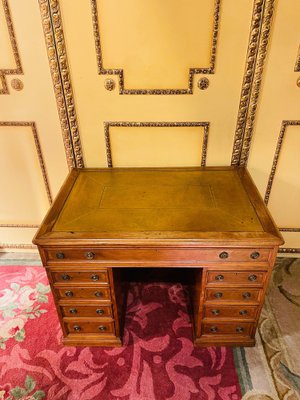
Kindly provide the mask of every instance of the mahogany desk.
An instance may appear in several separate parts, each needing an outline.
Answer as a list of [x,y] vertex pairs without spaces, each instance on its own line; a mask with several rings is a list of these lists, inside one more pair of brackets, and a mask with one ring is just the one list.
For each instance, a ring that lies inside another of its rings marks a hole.
[[122,280],[122,269],[137,267],[181,268],[183,274],[192,268],[193,280],[190,290],[195,345],[227,345],[248,346],[255,345],[254,337],[268,282],[278,248],[283,241],[247,171],[243,168],[225,167],[206,168],[123,169],[75,169],[70,173],[33,241],[37,245],[50,282],[63,332],[65,345],[121,346],[126,293]]

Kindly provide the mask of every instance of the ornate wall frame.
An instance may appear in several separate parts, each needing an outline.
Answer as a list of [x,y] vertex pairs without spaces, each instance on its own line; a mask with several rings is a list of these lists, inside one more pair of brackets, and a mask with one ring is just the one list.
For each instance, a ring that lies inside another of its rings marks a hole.
[[[287,126],[300,126],[300,120],[283,120],[280,131],[274,156],[272,165],[264,198],[265,204],[268,205],[269,200],[274,180],[280,154],[282,148]],[[280,248],[278,252],[285,253],[300,253],[300,248]],[[300,232],[300,228],[292,228],[282,227],[278,229],[283,232]]]
[[125,89],[124,76],[124,71],[121,69],[105,69],[103,65],[103,58],[101,46],[101,38],[98,19],[99,12],[98,14],[97,0],[91,0],[92,16],[94,36],[97,60],[98,74],[101,75],[118,75],[119,85],[119,95],[174,95],[193,94],[193,83],[195,74],[215,74],[215,66],[219,25],[221,0],[215,0],[213,29],[209,67],[201,68],[189,68],[188,85],[188,89]]
[[9,7],[8,0],[2,0],[2,3],[8,31],[10,41],[13,52],[14,59],[16,64],[16,68],[12,69],[0,69],[0,80],[2,85],[2,89],[0,89],[0,94],[9,94],[8,86],[6,79],[6,75],[12,75],[23,74],[23,71],[19,53],[13,26],[10,9]]
[[[0,121],[0,127],[14,127],[24,126],[31,127],[35,145],[36,150],[39,162],[46,191],[48,199],[50,206],[52,203],[52,196],[47,173],[43,157],[39,139],[37,131],[35,122],[22,122]],[[0,227],[13,228],[38,228],[39,224],[2,224],[1,222]]]
[[206,160],[207,150],[209,127],[209,122],[129,122],[125,121],[113,122],[104,122],[104,130],[106,146],[107,158],[107,163],[109,168],[113,167],[111,148],[110,133],[109,128],[112,127],[129,127],[127,128],[134,127],[204,127],[204,133],[202,147],[201,166],[206,166]]

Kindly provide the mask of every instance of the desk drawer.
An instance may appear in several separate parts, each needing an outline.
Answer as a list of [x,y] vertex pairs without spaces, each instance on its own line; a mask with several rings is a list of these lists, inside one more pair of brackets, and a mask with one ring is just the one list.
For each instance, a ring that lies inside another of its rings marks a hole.
[[98,304],[95,306],[84,305],[84,306],[75,304],[77,305],[68,305],[70,306],[62,305],[60,306],[62,313],[64,317],[99,317],[112,317],[112,310],[110,306],[106,305]]
[[75,321],[71,321],[66,319],[64,319],[64,324],[67,332],[71,334],[98,334],[102,335],[109,334],[113,334],[115,333],[114,322],[110,321],[102,321],[100,320],[96,322],[92,321],[82,320],[79,319]]
[[65,284],[69,282],[71,283],[85,283],[89,284],[94,283],[107,283],[109,282],[108,278],[108,274],[106,270],[88,271],[78,271],[78,269],[82,269],[77,267],[75,271],[67,268],[62,269],[53,271],[52,269],[50,272],[54,283],[55,282]]
[[229,248],[162,248],[158,247],[154,248],[119,248],[105,248],[97,249],[91,248],[57,249],[53,249],[46,251],[46,255],[47,261],[51,263],[81,262],[91,262],[95,261],[100,262],[130,262],[134,263],[149,262],[156,262],[172,261],[175,263],[195,262],[193,263],[208,262],[215,262],[219,261],[228,263],[233,262],[268,262],[269,259],[270,249]]
[[229,305],[231,306],[226,306],[218,304],[219,305],[206,305],[204,311],[204,318],[215,319],[231,318],[240,319],[255,319],[257,314],[257,310],[258,310],[257,306],[249,306],[245,305],[235,306]]
[[229,272],[223,271],[213,271],[209,270],[207,274],[207,284],[212,285],[232,284],[236,284],[243,285],[243,284],[250,285],[263,285],[266,278],[266,272],[260,271],[227,271]]
[[253,326],[253,324],[245,322],[241,322],[223,323],[216,322],[214,323],[204,323],[203,325],[202,334],[205,335],[244,335],[249,336],[251,333],[251,329]]
[[56,294],[58,298],[63,299],[95,300],[110,300],[110,289],[107,287],[84,287],[86,288],[71,287],[55,287],[54,289]]
[[258,302],[262,293],[262,291],[258,289],[250,288],[223,288],[212,288],[206,289],[205,296],[206,301],[212,301],[225,302],[227,301],[248,303],[249,302]]

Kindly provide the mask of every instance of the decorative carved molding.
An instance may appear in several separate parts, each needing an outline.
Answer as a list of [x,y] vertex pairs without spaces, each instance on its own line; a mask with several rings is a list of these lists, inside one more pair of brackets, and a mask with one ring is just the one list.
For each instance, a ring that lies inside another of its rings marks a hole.
[[282,124],[277,144],[274,157],[272,166],[265,194],[264,201],[266,205],[268,204],[271,191],[275,175],[280,154],[287,126],[291,126],[300,125],[300,120],[286,120],[282,122]]
[[14,58],[16,65],[16,69],[0,69],[0,79],[2,87],[0,90],[0,94],[9,94],[8,86],[6,80],[6,75],[10,75],[23,74],[21,62],[19,54],[15,35],[12,21],[10,9],[8,4],[8,0],[2,0],[2,3],[8,31]]
[[[38,158],[43,178],[47,195],[49,202],[50,206],[52,203],[52,197],[47,174],[44,162],[40,144],[37,131],[36,126],[34,122],[18,122],[12,121],[6,122],[0,121],[0,127],[6,126],[10,127],[14,126],[16,127],[23,126],[27,126],[31,127],[33,135]],[[26,224],[27,227],[34,227],[30,225],[29,226]],[[18,225],[16,225],[16,227],[21,227]]]
[[294,70],[296,72],[300,72],[300,47],[299,45],[297,57],[296,60],[296,62]]
[[255,0],[251,25],[250,36],[246,60],[246,66],[243,81],[236,129],[231,164],[234,165],[246,165],[248,160],[258,100],[262,77],[269,39],[275,0]]
[[201,166],[205,166],[206,164],[207,146],[208,142],[209,122],[126,122],[128,121],[113,122],[104,122],[104,130],[106,146],[107,157],[107,161],[108,167],[113,167],[113,164],[111,150],[111,145],[109,128],[112,127],[129,127],[127,128],[134,127],[204,127],[204,134],[202,146]]
[[39,0],[40,9],[50,67],[59,116],[61,124],[66,155],[69,168],[75,167],[82,168],[84,165],[79,132],[72,88],[70,77],[62,24],[60,9],[58,0]]
[[103,65],[103,59],[101,46],[101,42],[98,18],[98,13],[97,0],[91,0],[93,26],[97,61],[99,75],[119,75],[119,94],[136,95],[170,95],[193,94],[193,79],[195,74],[214,74],[215,70],[215,64],[217,47],[220,13],[220,8],[221,0],[215,0],[213,31],[211,48],[210,61],[209,67],[203,68],[190,68],[189,72],[188,85],[188,89],[125,89],[124,76],[124,71],[121,69],[105,69]]

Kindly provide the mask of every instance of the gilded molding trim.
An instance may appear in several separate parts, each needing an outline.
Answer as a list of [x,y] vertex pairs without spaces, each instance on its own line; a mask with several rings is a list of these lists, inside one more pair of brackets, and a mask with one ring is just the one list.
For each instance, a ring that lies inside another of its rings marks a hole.
[[291,253],[295,254],[300,253],[300,248],[279,248],[278,252],[281,253]]
[[75,167],[82,168],[84,165],[76,114],[72,87],[70,78],[69,69],[64,38],[60,9],[58,0],[39,0],[40,9],[50,68],[58,110],[62,131],[67,161],[69,168]]
[[13,244],[1,243],[0,246],[0,248],[18,249],[32,249],[36,250],[37,248],[37,246],[28,244]]
[[300,228],[279,228],[280,231],[285,232],[300,232]]
[[266,205],[268,204],[272,187],[276,171],[279,158],[282,147],[285,134],[287,125],[288,126],[295,126],[300,125],[300,120],[283,120],[282,123],[280,132],[275,152],[270,174],[264,198],[264,201]]
[[8,228],[16,228],[14,227],[21,228],[37,228],[40,226],[37,224],[0,224],[0,227],[3,228],[3,227]]
[[111,145],[109,127],[126,127],[130,128],[131,127],[204,127],[204,133],[202,147],[201,166],[205,166],[206,164],[207,149],[209,128],[209,122],[129,122],[125,121],[115,122],[110,121],[108,122],[104,122],[104,130],[106,146],[107,158],[107,163],[109,168],[113,167],[112,155],[111,150]]
[[300,72],[300,47],[299,45],[297,57],[296,60],[296,62],[294,70],[294,72]]
[[215,74],[215,66],[217,47],[218,33],[219,29],[220,11],[221,0],[215,0],[214,17],[210,61],[209,67],[203,68],[189,68],[188,89],[125,89],[124,76],[124,70],[120,69],[105,69],[103,65],[103,58],[101,46],[101,39],[98,18],[98,14],[97,0],[91,0],[92,16],[93,27],[97,60],[98,72],[99,75],[119,75],[119,95],[134,95],[172,95],[193,94],[193,82],[195,74]]
[[250,31],[250,37],[247,51],[245,72],[243,80],[239,109],[232,156],[231,165],[239,165],[246,166],[248,160],[257,106],[263,73],[264,64],[267,52],[275,0],[255,0]]
[[16,69],[0,69],[0,78],[2,87],[0,90],[0,94],[9,94],[8,86],[6,80],[6,75],[10,75],[23,74],[23,72],[20,58],[17,44],[13,26],[10,9],[9,7],[8,0],[2,0],[3,8],[7,26],[10,40],[16,65]]
[[[35,123],[33,122],[26,122],[4,121],[6,122],[0,121],[0,127],[6,127],[4,126],[12,127],[27,126],[31,127],[34,139],[34,141],[38,157],[41,170],[44,182],[47,195],[50,206],[52,203],[52,197],[47,174],[45,166],[41,148]],[[19,227],[18,225],[15,227]],[[33,226],[29,226],[27,227],[31,227]]]

